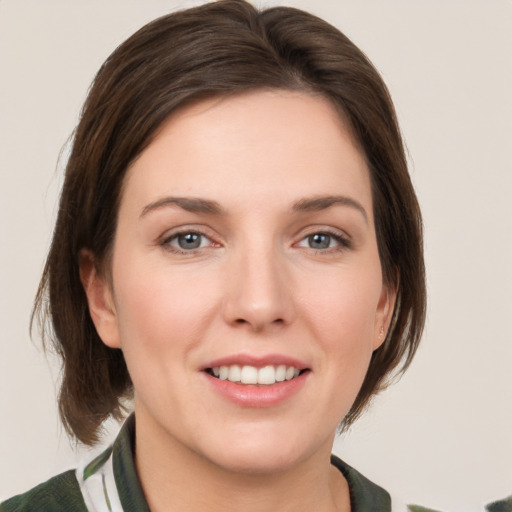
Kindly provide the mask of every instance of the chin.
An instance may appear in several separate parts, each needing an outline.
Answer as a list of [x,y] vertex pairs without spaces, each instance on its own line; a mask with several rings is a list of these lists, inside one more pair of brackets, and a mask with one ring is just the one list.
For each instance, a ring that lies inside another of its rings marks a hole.
[[204,453],[208,459],[216,465],[228,471],[246,474],[274,474],[288,470],[307,458],[309,454],[315,451],[313,447],[307,450],[307,443],[290,436],[276,435],[275,430],[274,433],[261,433],[261,435],[244,435],[240,434],[230,437],[226,443],[212,443],[208,448],[208,453]]
[[225,454],[221,457],[215,457],[212,461],[218,466],[229,472],[250,475],[266,475],[284,472],[293,467],[297,462],[297,453],[293,454],[267,454],[254,450],[243,453],[239,452],[231,454]]

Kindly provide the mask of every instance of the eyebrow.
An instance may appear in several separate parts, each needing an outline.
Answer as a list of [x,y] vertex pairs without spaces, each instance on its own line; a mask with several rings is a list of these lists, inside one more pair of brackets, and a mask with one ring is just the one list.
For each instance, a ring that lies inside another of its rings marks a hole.
[[308,198],[301,199],[293,204],[292,210],[297,212],[316,211],[324,210],[336,205],[341,205],[350,207],[355,209],[361,213],[366,223],[368,223],[368,215],[364,207],[356,200],[347,196],[337,196],[327,196]]
[[[162,198],[146,205],[142,210],[140,216],[141,218],[153,211],[175,205],[187,211],[195,213],[203,213],[215,215],[222,215],[225,211],[218,202],[206,199],[189,197],[173,197],[171,196]],[[368,224],[368,214],[362,205],[356,200],[347,196],[320,196],[322,197],[304,198],[297,201],[292,205],[292,211],[297,212],[319,211],[324,210],[336,205],[341,205],[350,207],[355,209],[361,213]]]
[[141,218],[151,212],[157,210],[170,206],[176,205],[184,210],[195,213],[202,213],[219,215],[225,212],[218,202],[206,199],[187,197],[165,197],[146,205],[142,210],[140,216]]

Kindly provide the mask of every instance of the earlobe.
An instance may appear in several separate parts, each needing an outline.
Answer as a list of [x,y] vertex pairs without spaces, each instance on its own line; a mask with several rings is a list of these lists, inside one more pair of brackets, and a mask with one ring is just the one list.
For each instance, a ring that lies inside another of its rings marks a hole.
[[392,318],[396,301],[398,286],[384,284],[382,290],[378,305],[375,326],[374,343],[373,350],[375,350],[383,344],[386,338]]
[[121,348],[116,313],[110,284],[104,275],[100,274],[94,260],[94,256],[90,250],[82,249],[79,254],[79,267],[80,279],[87,298],[90,315],[98,333],[103,342],[108,346],[112,348]]

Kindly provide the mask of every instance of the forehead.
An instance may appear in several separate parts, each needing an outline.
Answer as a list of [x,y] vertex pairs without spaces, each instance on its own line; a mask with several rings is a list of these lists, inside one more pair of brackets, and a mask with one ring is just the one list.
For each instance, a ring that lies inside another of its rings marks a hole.
[[161,127],[151,143],[128,170],[123,195],[136,195],[139,201],[155,200],[156,196],[167,194],[219,198],[227,201],[246,198],[277,201],[276,191],[280,199],[294,201],[300,194],[309,196],[351,192],[368,207],[371,203],[369,176],[364,156],[351,134],[349,128],[336,108],[322,96],[290,91],[273,90],[246,93],[235,96],[208,99],[185,107],[174,113]]

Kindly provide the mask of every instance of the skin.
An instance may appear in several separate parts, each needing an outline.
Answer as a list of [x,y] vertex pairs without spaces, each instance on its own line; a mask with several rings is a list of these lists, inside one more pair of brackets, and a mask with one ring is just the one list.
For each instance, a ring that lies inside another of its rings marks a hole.
[[[372,352],[384,341],[396,294],[383,285],[374,224],[369,173],[363,156],[336,110],[319,96],[287,91],[260,91],[232,97],[206,100],[178,111],[164,124],[153,141],[128,170],[121,201],[109,279],[96,272],[93,255],[84,250],[81,272],[93,319],[101,338],[108,346],[122,349],[134,384],[136,423],[136,467],[151,511],[176,510],[249,511],[350,510],[347,484],[339,472],[328,461],[337,425],[350,408],[364,379]],[[257,357],[271,354],[296,358],[305,364],[307,372],[300,390],[272,407],[249,407],[236,404],[218,393],[203,369],[212,360],[242,354]],[[190,210],[190,204],[174,198],[212,200],[221,212]],[[180,247],[186,233],[201,234],[199,248]],[[325,243],[321,248],[313,242],[320,239]]]

